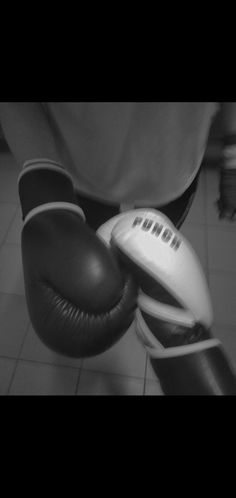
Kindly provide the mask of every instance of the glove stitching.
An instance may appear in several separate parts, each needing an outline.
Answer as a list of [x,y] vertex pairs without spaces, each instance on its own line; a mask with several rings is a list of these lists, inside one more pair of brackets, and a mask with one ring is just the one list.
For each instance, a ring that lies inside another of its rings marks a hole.
[[[49,297],[52,297],[52,301],[55,305],[56,308],[59,304],[54,302],[56,298],[60,300],[60,308],[65,305],[68,308],[70,305],[78,315],[83,314],[83,319],[94,320],[98,318],[102,320],[111,316],[111,313],[115,314],[121,306],[123,309],[124,302],[130,302],[127,299],[127,295],[132,289],[130,288],[135,285],[133,281],[130,276],[126,277],[121,296],[118,302],[112,307],[108,310],[104,311],[100,313],[87,310],[82,310],[77,303],[72,302],[68,297],[62,296],[60,292],[46,279],[39,278],[37,279],[38,283],[41,287],[46,289],[46,292],[51,294]],[[53,294],[53,298],[51,295]]]

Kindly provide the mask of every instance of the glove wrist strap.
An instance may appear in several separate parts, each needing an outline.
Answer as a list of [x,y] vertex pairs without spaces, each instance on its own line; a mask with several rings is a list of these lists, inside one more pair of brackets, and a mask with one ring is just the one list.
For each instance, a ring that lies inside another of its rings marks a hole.
[[38,159],[30,160],[26,161],[23,165],[22,170],[18,178],[18,186],[23,176],[29,173],[34,171],[45,170],[54,171],[57,173],[64,175],[72,181],[72,178],[68,171],[63,167],[63,165],[52,160],[41,158],[43,159]]
[[32,218],[38,214],[48,211],[53,210],[67,210],[73,212],[78,215],[84,220],[82,221],[86,221],[85,215],[82,209],[78,206],[74,204],[65,202],[54,202],[50,203],[44,204],[32,209],[26,216],[24,220],[24,224],[28,223]]
[[61,164],[54,161],[42,158],[28,161],[24,163],[22,172],[20,173],[18,181],[19,193],[22,207],[23,219],[28,222],[34,215],[53,209],[66,209],[74,212],[85,220],[85,216],[81,208],[77,205],[77,201],[71,176],[63,167]]
[[165,348],[152,333],[142,316],[139,308],[136,313],[136,332],[138,337],[151,357],[156,358],[166,358],[175,357],[192,354],[198,352],[211,348],[215,347],[219,347],[221,343],[218,339],[214,338],[209,339],[199,342],[187,345],[172,347]]

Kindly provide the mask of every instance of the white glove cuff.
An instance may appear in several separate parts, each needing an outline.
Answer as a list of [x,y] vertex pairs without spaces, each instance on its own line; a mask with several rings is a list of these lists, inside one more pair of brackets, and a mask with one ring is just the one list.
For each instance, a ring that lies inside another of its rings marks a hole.
[[214,338],[196,343],[189,345],[187,345],[169,348],[164,348],[163,346],[153,335],[142,316],[140,310],[137,310],[136,315],[136,332],[139,339],[142,343],[149,354],[152,358],[166,358],[175,357],[192,354],[198,352],[211,348],[215,347],[219,347],[221,343],[218,339]]
[[[29,172],[34,171],[45,169],[49,170],[54,171],[63,175],[70,179],[73,184],[71,175],[64,169],[63,165],[52,160],[44,158],[29,160],[24,163],[22,171],[19,176],[18,181],[18,186],[22,177]],[[58,209],[59,210],[68,210],[73,212],[82,217],[83,221],[87,221],[85,215],[83,211],[80,207],[73,203],[67,202],[53,202],[40,205],[30,211],[26,216],[24,221],[24,225],[29,222],[32,218],[38,214],[46,211]]]
[[22,170],[18,178],[18,184],[23,176],[29,172],[39,170],[45,169],[54,171],[60,173],[64,175],[72,181],[72,178],[70,174],[64,169],[63,165],[52,160],[46,159],[42,158],[44,159],[39,159],[29,160],[24,163],[23,166]]
[[84,213],[82,209],[78,206],[74,204],[65,202],[52,202],[54,203],[49,203],[41,205],[31,210],[25,218],[24,223],[24,225],[29,222],[32,218],[38,214],[51,210],[66,210],[71,211],[82,217],[83,221],[87,221]]

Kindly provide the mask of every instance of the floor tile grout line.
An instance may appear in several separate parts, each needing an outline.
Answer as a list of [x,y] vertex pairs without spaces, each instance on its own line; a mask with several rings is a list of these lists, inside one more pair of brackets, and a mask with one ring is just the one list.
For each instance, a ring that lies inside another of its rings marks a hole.
[[[19,351],[16,357],[14,358],[9,358],[8,356],[8,359],[11,359],[15,361],[15,365],[9,382],[8,388],[6,392],[6,395],[10,395],[11,388],[14,381],[15,376],[17,368],[20,362],[21,363],[28,363],[49,366],[58,368],[59,367],[76,370],[77,372],[79,369],[78,376],[80,373],[80,367],[76,367],[67,365],[62,365],[49,363],[38,361],[31,360],[27,360],[21,357],[21,355],[25,341],[26,338],[28,334],[31,324],[30,319],[27,326],[26,325],[26,330],[20,346]],[[6,359],[7,359],[6,357],[2,357]]]
[[89,369],[83,367],[82,369],[81,367],[81,371],[84,373],[88,372],[101,375],[118,377],[123,378],[131,379],[135,380],[139,380],[139,381],[144,379],[144,376],[136,376],[128,374],[122,374],[114,372],[103,371],[89,368]]
[[11,228],[12,227],[17,215],[18,209],[19,208],[18,205],[15,209],[15,211],[11,221],[10,222],[7,230],[4,237],[3,238],[1,245],[6,245],[6,240],[9,232]]
[[37,365],[52,366],[50,367],[60,368],[77,370],[81,369],[81,366],[68,365],[59,363],[53,363],[45,361],[35,359],[31,359],[20,356],[21,357],[17,358],[20,362],[24,363],[28,363]]
[[9,383],[8,387],[6,391],[6,396],[9,396],[10,394],[11,389],[15,376],[15,375],[17,368],[18,364],[18,360],[16,358],[15,363],[11,377]]
[[6,355],[0,354],[0,360],[4,360],[15,361],[17,360],[17,354],[16,356]]
[[16,357],[8,356],[4,356],[0,355],[0,359],[6,359],[15,361],[28,364],[40,365],[58,368],[62,368],[66,370],[72,369],[73,370],[77,370],[85,372],[89,372],[106,376],[111,376],[124,378],[136,380],[142,380],[145,378],[142,376],[136,376],[125,374],[113,373],[115,372],[102,371],[91,369],[83,369],[82,365],[75,367],[77,366],[69,365],[65,365],[58,363],[51,363],[39,360],[33,360],[15,356]]
[[77,366],[63,364],[57,363],[53,363],[40,360],[32,359],[25,358],[17,355],[13,356],[14,355],[6,355],[0,354],[0,359],[5,360],[10,360],[15,361],[19,360],[19,362],[26,363],[39,364],[47,366],[67,368],[68,369],[72,369],[76,370],[81,369],[81,366]]
[[75,388],[75,393],[73,394],[78,395],[79,387],[82,373],[83,369],[83,366],[84,360],[82,360],[81,366],[79,371],[77,380]]
[[25,341],[31,326],[30,318],[28,316],[28,325],[27,325],[25,333],[20,346],[18,354],[18,358],[16,359],[20,359],[21,357],[21,355]]
[[19,363],[19,358],[17,357],[15,361],[15,363],[11,377],[9,383],[8,388],[6,394],[7,396],[10,395],[11,388],[14,380],[16,371]]
[[6,395],[10,395],[10,391],[14,380],[16,371],[20,360],[20,356],[23,346],[25,339],[28,333],[28,331],[30,327],[30,321],[28,318],[28,324],[27,324],[23,339],[22,340],[18,353],[15,364],[10,381],[8,387]]

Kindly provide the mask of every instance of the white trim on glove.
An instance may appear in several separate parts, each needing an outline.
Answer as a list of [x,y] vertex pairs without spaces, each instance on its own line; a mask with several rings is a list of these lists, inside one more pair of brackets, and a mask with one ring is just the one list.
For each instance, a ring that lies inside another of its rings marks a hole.
[[138,298],[138,305],[141,310],[145,312],[149,315],[164,321],[170,321],[175,324],[180,325],[187,327],[193,326],[196,322],[194,315],[192,314],[190,310],[177,308],[167,304],[162,303],[148,296],[140,290]]
[[42,158],[44,159],[39,159],[29,160],[24,163],[23,166],[21,173],[19,174],[18,181],[18,186],[22,177],[29,172],[33,171],[46,169],[49,170],[58,172],[62,174],[68,178],[72,181],[72,178],[68,171],[64,169],[63,165],[54,161],[46,159]]
[[26,216],[24,221],[24,225],[29,222],[32,218],[38,214],[48,211],[53,210],[67,210],[75,213],[80,216],[80,219],[82,216],[83,221],[87,221],[84,213],[82,209],[78,206],[72,203],[62,202],[53,202],[51,203],[47,203],[39,206],[31,210]]
[[[26,161],[23,165],[23,168],[18,178],[18,187],[20,181],[22,177],[28,173],[33,171],[44,170],[48,170],[58,172],[68,178],[73,182],[70,174],[64,169],[63,165],[52,160],[45,158],[40,158]],[[24,225],[29,222],[32,218],[38,214],[51,210],[67,210],[73,212],[82,217],[83,221],[86,221],[86,218],[82,208],[73,203],[67,202],[52,202],[43,204],[32,209],[26,216],[24,221]]]
[[154,336],[145,322],[139,309],[136,312],[136,318],[135,323],[137,336],[149,354],[153,358],[168,358],[175,357],[192,354],[198,352],[215,347],[219,347],[221,343],[218,339],[214,338],[206,340],[196,343],[190,345],[186,345],[175,347],[165,348]]

